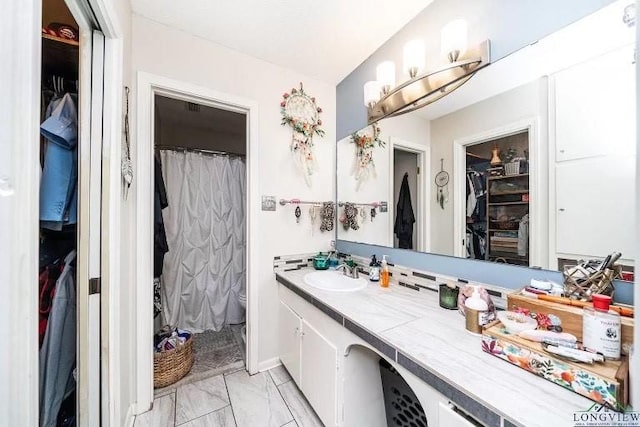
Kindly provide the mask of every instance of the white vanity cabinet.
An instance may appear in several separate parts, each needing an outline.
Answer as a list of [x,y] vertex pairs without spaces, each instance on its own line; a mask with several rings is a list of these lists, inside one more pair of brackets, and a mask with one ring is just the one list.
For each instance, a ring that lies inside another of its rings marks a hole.
[[334,426],[337,422],[336,409],[337,377],[338,363],[336,346],[324,337],[310,324],[293,311],[287,304],[280,302],[279,315],[279,323],[280,331],[279,335],[280,359],[319,417],[326,426]]
[[301,355],[300,334],[302,326],[302,319],[290,308],[285,304],[280,301],[279,314],[279,341],[280,359],[283,364],[297,385],[301,388]]

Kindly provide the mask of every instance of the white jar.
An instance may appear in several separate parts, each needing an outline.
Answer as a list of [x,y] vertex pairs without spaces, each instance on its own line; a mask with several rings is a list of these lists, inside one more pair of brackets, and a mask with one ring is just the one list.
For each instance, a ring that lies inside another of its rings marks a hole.
[[604,295],[596,294],[592,296],[593,307],[585,307],[583,313],[583,344],[585,348],[591,351],[603,354],[606,359],[613,360],[619,360],[621,351],[621,321],[619,313],[608,309],[611,301],[611,297]]

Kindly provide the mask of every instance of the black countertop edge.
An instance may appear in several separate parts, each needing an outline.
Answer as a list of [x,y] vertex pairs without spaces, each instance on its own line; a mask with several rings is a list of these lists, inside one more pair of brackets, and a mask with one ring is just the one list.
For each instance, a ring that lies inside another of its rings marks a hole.
[[[276,272],[276,280],[327,315],[347,329],[402,366],[442,394],[479,421],[489,427],[501,427],[501,416],[469,396],[420,365],[404,354],[399,350],[382,339],[344,316],[321,301],[315,298]],[[505,427],[515,425],[504,418]]]

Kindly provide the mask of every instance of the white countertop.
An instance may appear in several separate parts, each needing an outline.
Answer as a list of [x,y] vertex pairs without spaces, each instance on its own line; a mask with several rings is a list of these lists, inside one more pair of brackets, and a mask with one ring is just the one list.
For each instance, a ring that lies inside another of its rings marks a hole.
[[303,269],[287,272],[277,271],[278,275],[392,346],[421,366],[497,413],[527,427],[574,426],[574,412],[588,409],[594,402],[488,354],[481,350],[481,337],[472,335],[465,330],[464,317],[456,311],[443,309],[438,304],[438,293],[428,291],[416,291],[392,284],[386,289],[372,282],[362,291],[340,293],[320,290],[307,285],[303,280],[304,275],[314,269]]

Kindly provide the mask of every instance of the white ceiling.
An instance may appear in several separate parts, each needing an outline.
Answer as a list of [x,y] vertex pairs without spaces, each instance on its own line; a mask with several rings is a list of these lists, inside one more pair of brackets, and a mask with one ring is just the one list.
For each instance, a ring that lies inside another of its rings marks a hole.
[[188,0],[184,1],[166,0],[132,0],[132,6],[135,13],[164,24],[210,40],[227,47],[283,67],[289,68],[331,84],[337,84],[387,40],[434,0],[404,0],[400,1],[378,0],[225,0]]

